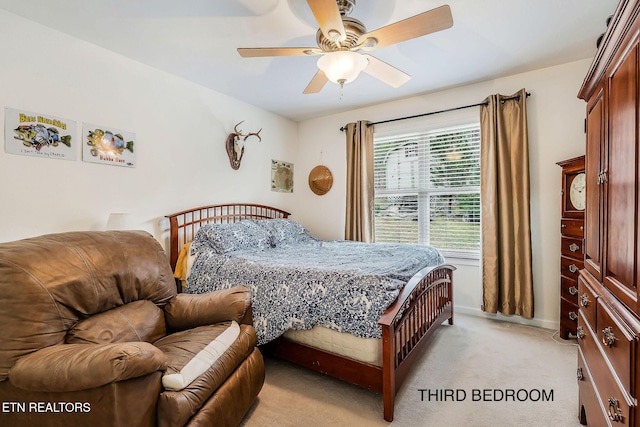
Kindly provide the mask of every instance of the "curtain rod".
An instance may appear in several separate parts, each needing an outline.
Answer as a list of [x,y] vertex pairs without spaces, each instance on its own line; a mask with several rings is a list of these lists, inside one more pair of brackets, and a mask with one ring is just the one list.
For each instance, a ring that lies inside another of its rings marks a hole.
[[[381,121],[371,123],[366,126],[368,127],[374,125],[392,122],[398,121],[431,115],[463,109],[484,105],[488,105],[488,101],[484,102],[463,106],[432,112],[409,116],[397,118]],[[514,99],[519,101],[520,95],[516,95],[514,96],[502,98],[501,102]],[[340,131],[346,130],[346,126],[340,127]],[[530,92],[526,92],[526,97],[532,96]]]

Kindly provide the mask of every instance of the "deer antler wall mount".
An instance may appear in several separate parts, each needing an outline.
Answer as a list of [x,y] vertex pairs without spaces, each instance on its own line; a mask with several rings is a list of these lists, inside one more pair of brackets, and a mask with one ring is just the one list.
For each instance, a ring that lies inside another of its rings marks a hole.
[[256,136],[260,142],[261,140],[260,134],[262,127],[258,132],[254,132],[244,135],[241,130],[238,130],[238,126],[244,121],[242,121],[234,126],[234,132],[229,134],[226,140],[226,148],[229,158],[231,166],[234,170],[239,169],[245,148],[243,143],[251,136]]

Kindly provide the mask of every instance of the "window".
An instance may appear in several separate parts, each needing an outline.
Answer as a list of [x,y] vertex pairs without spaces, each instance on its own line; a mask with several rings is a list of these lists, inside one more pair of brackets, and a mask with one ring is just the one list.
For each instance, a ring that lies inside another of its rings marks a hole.
[[394,242],[427,244],[439,248],[445,256],[465,258],[479,258],[480,244],[480,124],[476,124],[400,136],[374,138],[375,203],[375,233],[377,242]]

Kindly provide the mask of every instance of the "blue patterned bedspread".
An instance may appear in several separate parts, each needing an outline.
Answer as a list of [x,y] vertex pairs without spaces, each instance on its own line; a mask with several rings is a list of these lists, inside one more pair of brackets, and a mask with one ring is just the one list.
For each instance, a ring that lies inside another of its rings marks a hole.
[[228,288],[241,284],[251,289],[254,326],[258,337],[258,344],[264,344],[278,337],[288,329],[309,329],[318,325],[366,338],[380,338],[381,330],[377,322],[385,310],[394,302],[405,283],[422,268],[443,263],[445,258],[434,248],[422,245],[372,244],[349,241],[323,241],[308,237],[300,241],[272,247],[235,248],[232,252],[223,253],[206,244],[196,242],[206,238],[199,232],[192,246],[196,254],[187,282],[186,292],[199,293]]

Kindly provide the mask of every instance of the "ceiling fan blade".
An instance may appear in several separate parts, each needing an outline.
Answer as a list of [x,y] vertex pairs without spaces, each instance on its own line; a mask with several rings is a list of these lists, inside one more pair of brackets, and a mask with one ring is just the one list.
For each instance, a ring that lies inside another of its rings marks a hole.
[[370,62],[362,71],[370,75],[395,88],[399,87],[408,81],[411,77],[407,74],[383,61],[367,54],[362,55]]
[[323,34],[331,40],[338,41],[336,40],[342,41],[346,39],[346,33],[340,12],[336,2],[336,0],[307,0],[308,3]]
[[309,48],[295,47],[281,47],[279,48],[238,48],[237,50],[241,57],[259,57],[282,56],[300,56],[315,55],[322,52],[321,49],[308,47]]
[[303,92],[304,94],[319,93],[325,85],[329,80],[325,74],[322,70],[318,70],[308,85]]
[[378,40],[374,48],[379,48],[391,45],[422,36],[449,28],[453,26],[453,20],[450,8],[447,4],[439,7],[383,27],[360,36],[358,43],[359,44],[370,38]]

